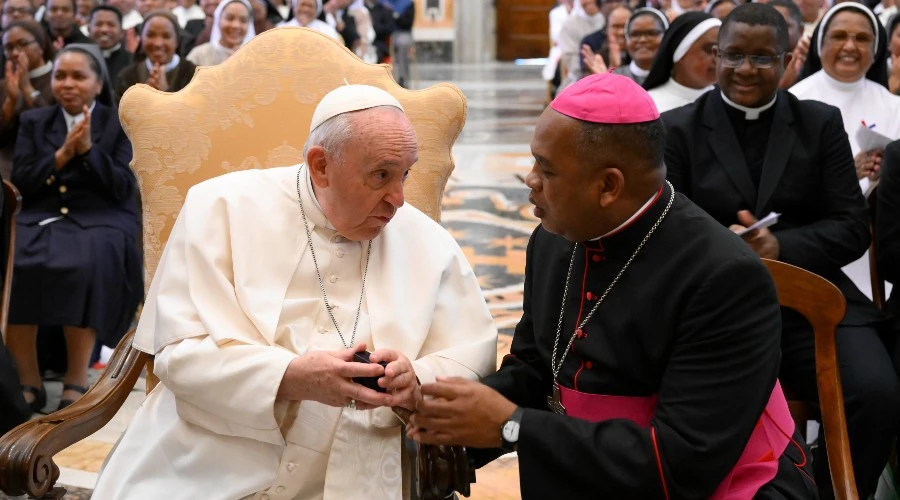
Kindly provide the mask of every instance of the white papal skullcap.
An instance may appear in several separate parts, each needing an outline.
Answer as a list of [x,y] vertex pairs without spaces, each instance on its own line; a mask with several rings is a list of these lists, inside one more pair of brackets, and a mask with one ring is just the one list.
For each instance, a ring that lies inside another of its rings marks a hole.
[[310,133],[326,121],[338,115],[350,112],[358,111],[380,106],[393,106],[404,112],[402,105],[391,94],[377,87],[366,85],[344,85],[328,93],[317,106],[313,115],[310,127]]

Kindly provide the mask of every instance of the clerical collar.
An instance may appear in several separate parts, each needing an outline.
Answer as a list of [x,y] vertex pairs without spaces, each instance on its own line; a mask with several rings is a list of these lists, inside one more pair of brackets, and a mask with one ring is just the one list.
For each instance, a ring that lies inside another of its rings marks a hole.
[[865,75],[858,80],[853,82],[843,82],[836,79],[827,74],[824,69],[819,71],[821,71],[823,79],[834,91],[851,93],[860,91],[864,89],[866,81]]
[[[169,63],[165,65],[165,72],[169,72],[173,70],[180,62],[180,58],[178,54],[174,54],[172,59]],[[147,69],[152,71],[153,64],[149,59],[145,59],[145,62]]]
[[316,227],[322,228],[334,232],[335,228],[328,220],[316,197],[308,167],[304,164],[301,164],[306,189],[299,189],[302,196],[304,205],[307,209],[306,214],[310,222]]
[[52,69],[53,63],[48,61],[43,65],[38,67],[33,70],[29,71],[29,78],[32,79],[40,77],[45,75],[49,73]]
[[[65,111],[65,109],[61,108],[63,112],[67,129],[67,131],[71,131],[74,126],[85,119],[84,111],[76,115],[72,115]],[[89,107],[89,112],[93,112],[96,104],[96,100],[91,103]]]
[[646,78],[649,74],[650,70],[646,70],[642,69],[638,66],[634,60],[632,60],[629,65],[630,72],[635,76],[642,78]]
[[660,189],[641,207],[630,217],[624,222],[614,229],[599,237],[591,239],[590,241],[598,241],[618,233],[647,212],[647,211],[661,195],[663,193],[663,189],[661,186]]
[[750,120],[755,120],[759,119],[760,114],[771,108],[775,103],[777,99],[777,95],[769,102],[761,107],[753,108],[740,105],[728,99],[724,92],[721,92],[721,96],[725,103],[731,107],[745,113],[745,119]]
[[101,49],[102,54],[104,58],[108,58],[112,56],[112,54],[119,50],[121,47],[121,43],[119,43],[109,49]]

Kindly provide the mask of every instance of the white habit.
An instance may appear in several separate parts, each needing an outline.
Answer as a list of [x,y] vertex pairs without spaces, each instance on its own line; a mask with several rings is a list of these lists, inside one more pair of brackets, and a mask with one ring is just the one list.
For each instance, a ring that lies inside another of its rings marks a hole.
[[[841,82],[828,75],[823,69],[794,85],[788,90],[799,98],[816,100],[839,108],[854,157],[861,151],[856,139],[856,132],[864,122],[881,134],[893,139],[900,139],[900,98],[881,85],[864,78],[852,83]],[[860,259],[844,267],[843,271],[850,277],[861,291],[870,298],[872,297],[868,250]],[[871,189],[870,179],[860,179],[860,188],[867,196]]]
[[[325,499],[402,498],[401,425],[388,408],[362,411],[327,406],[313,401],[293,402],[274,401],[284,371],[293,358],[313,350],[339,350],[343,347],[324,306],[297,199],[296,176],[301,167],[301,191],[323,280],[340,329],[349,342],[362,283],[366,242],[350,242],[336,233],[315,201],[305,166],[229,173],[191,188],[152,282],[133,345],[155,356],[155,371],[161,381],[142,404],[101,473],[92,499],[111,499]],[[438,224],[406,203],[373,241],[356,341],[367,341],[369,351],[392,347],[410,357],[422,384],[445,374],[475,379],[495,371],[497,333],[473,272],[454,239]]]
[[715,87],[710,86],[700,89],[690,88],[680,84],[670,77],[668,81],[664,84],[648,91],[655,104],[660,113],[692,103],[703,94]]
[[561,62],[565,65],[566,74],[562,75],[562,80],[559,91],[570,85],[584,76],[581,66],[581,52],[582,40],[588,35],[604,28],[606,24],[605,16],[600,12],[590,17],[581,7],[580,2],[576,0],[572,13],[565,20],[559,35],[558,45],[561,55]]

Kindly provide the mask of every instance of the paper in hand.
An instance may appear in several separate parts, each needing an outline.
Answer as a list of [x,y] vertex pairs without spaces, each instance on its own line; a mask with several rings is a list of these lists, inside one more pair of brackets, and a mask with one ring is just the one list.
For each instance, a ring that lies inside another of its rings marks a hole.
[[777,223],[780,216],[780,214],[774,212],[770,212],[770,213],[750,226],[741,230],[736,232],[737,236],[742,236],[754,230],[769,227]]
[[886,137],[863,123],[857,131],[856,130],[855,136],[860,152],[869,152],[875,150],[883,150],[893,139]]

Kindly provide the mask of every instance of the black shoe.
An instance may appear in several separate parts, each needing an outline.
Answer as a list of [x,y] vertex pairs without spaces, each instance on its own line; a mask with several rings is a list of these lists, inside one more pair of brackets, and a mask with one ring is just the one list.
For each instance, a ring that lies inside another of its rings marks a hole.
[[[63,392],[69,390],[78,392],[83,395],[88,391],[89,387],[80,386],[69,384],[64,384],[63,388]],[[73,404],[76,400],[61,399],[57,408],[57,411],[61,410]]]
[[31,386],[22,385],[22,390],[24,393],[28,393],[34,396],[34,399],[28,404],[33,413],[39,413],[46,406],[47,400],[47,393],[43,383],[40,388],[38,388]]

